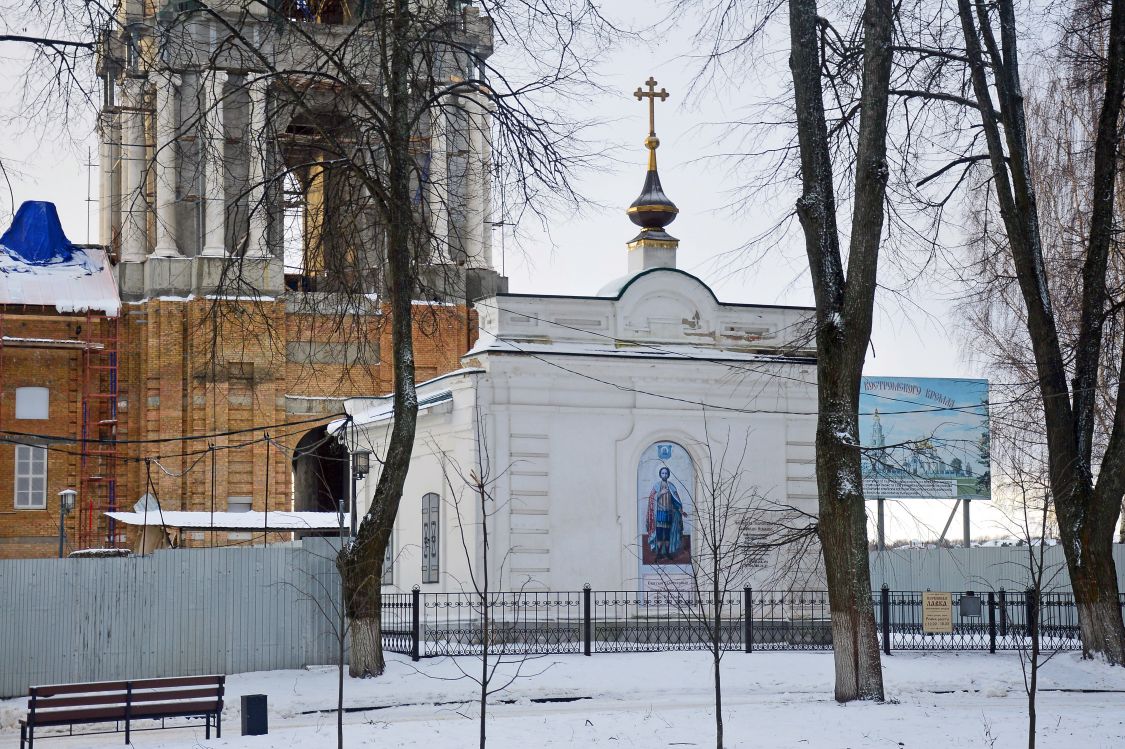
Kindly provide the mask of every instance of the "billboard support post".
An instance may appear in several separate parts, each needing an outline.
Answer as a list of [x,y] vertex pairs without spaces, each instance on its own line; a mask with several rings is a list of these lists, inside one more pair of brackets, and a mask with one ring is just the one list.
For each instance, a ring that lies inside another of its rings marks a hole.
[[966,497],[963,501],[963,525],[964,547],[967,548],[971,548],[970,525],[970,499]]
[[944,541],[955,516],[957,512],[959,503],[955,501],[953,507],[953,509],[949,516],[940,536],[938,542],[938,546],[940,547]]
[[877,536],[878,550],[881,552],[885,550],[885,499],[881,497],[877,497]]

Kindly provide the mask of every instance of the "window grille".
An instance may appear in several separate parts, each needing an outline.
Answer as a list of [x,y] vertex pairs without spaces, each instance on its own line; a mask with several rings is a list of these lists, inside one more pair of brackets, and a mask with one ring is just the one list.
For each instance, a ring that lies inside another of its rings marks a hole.
[[440,497],[435,493],[428,493],[422,497],[422,583],[437,583],[439,579],[439,543],[440,539],[439,518],[439,509]]

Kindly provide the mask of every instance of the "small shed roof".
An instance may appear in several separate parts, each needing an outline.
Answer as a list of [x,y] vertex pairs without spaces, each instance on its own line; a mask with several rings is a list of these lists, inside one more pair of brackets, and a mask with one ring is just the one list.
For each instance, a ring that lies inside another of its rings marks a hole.
[[151,510],[147,513],[141,512],[113,511],[104,514],[116,521],[135,526],[160,526],[190,530],[221,531],[258,531],[285,532],[319,530],[338,530],[340,526],[340,515],[334,512],[295,512],[279,511],[266,513],[257,511],[225,512]]

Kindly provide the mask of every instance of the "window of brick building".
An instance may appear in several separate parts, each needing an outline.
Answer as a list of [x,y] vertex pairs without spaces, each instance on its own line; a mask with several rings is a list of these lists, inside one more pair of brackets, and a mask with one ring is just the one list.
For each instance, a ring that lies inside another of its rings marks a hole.
[[40,420],[49,418],[49,390],[45,387],[19,387],[15,389],[16,399],[16,419],[31,419]]
[[[227,511],[234,513],[250,512],[252,508],[252,497],[246,496],[229,496]],[[228,535],[228,540],[233,541],[242,541],[252,539],[252,532],[230,532]]]
[[27,445],[17,445],[15,451],[15,509],[42,509],[46,507],[47,450],[42,447]]

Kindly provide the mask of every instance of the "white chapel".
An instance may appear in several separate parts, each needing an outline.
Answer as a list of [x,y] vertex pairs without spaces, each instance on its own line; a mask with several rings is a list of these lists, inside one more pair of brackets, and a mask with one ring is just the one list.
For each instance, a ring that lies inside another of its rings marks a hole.
[[[699,550],[694,504],[711,496],[712,477],[739,473],[745,501],[815,513],[814,438],[816,423],[816,370],[810,308],[721,302],[703,281],[675,267],[678,241],[665,231],[678,211],[662,190],[656,164],[657,140],[650,121],[649,166],[642,192],[627,213],[641,231],[628,245],[628,273],[589,297],[503,293],[475,301],[479,317],[478,343],[462,357],[463,368],[420,384],[417,436],[384,578],[387,589],[457,592],[470,589],[470,570],[480,570],[487,530],[489,578],[495,590],[576,590],[589,582],[595,589],[633,591],[681,587]],[[392,423],[391,397],[351,398],[344,404],[352,424],[337,432],[348,447],[383,454]],[[752,556],[739,585],[772,586],[809,583],[811,560],[796,562],[771,549]],[[377,461],[361,483],[356,494],[361,515],[378,482]],[[755,527],[739,528],[740,543],[754,544]],[[472,476],[488,486],[483,510]]]

